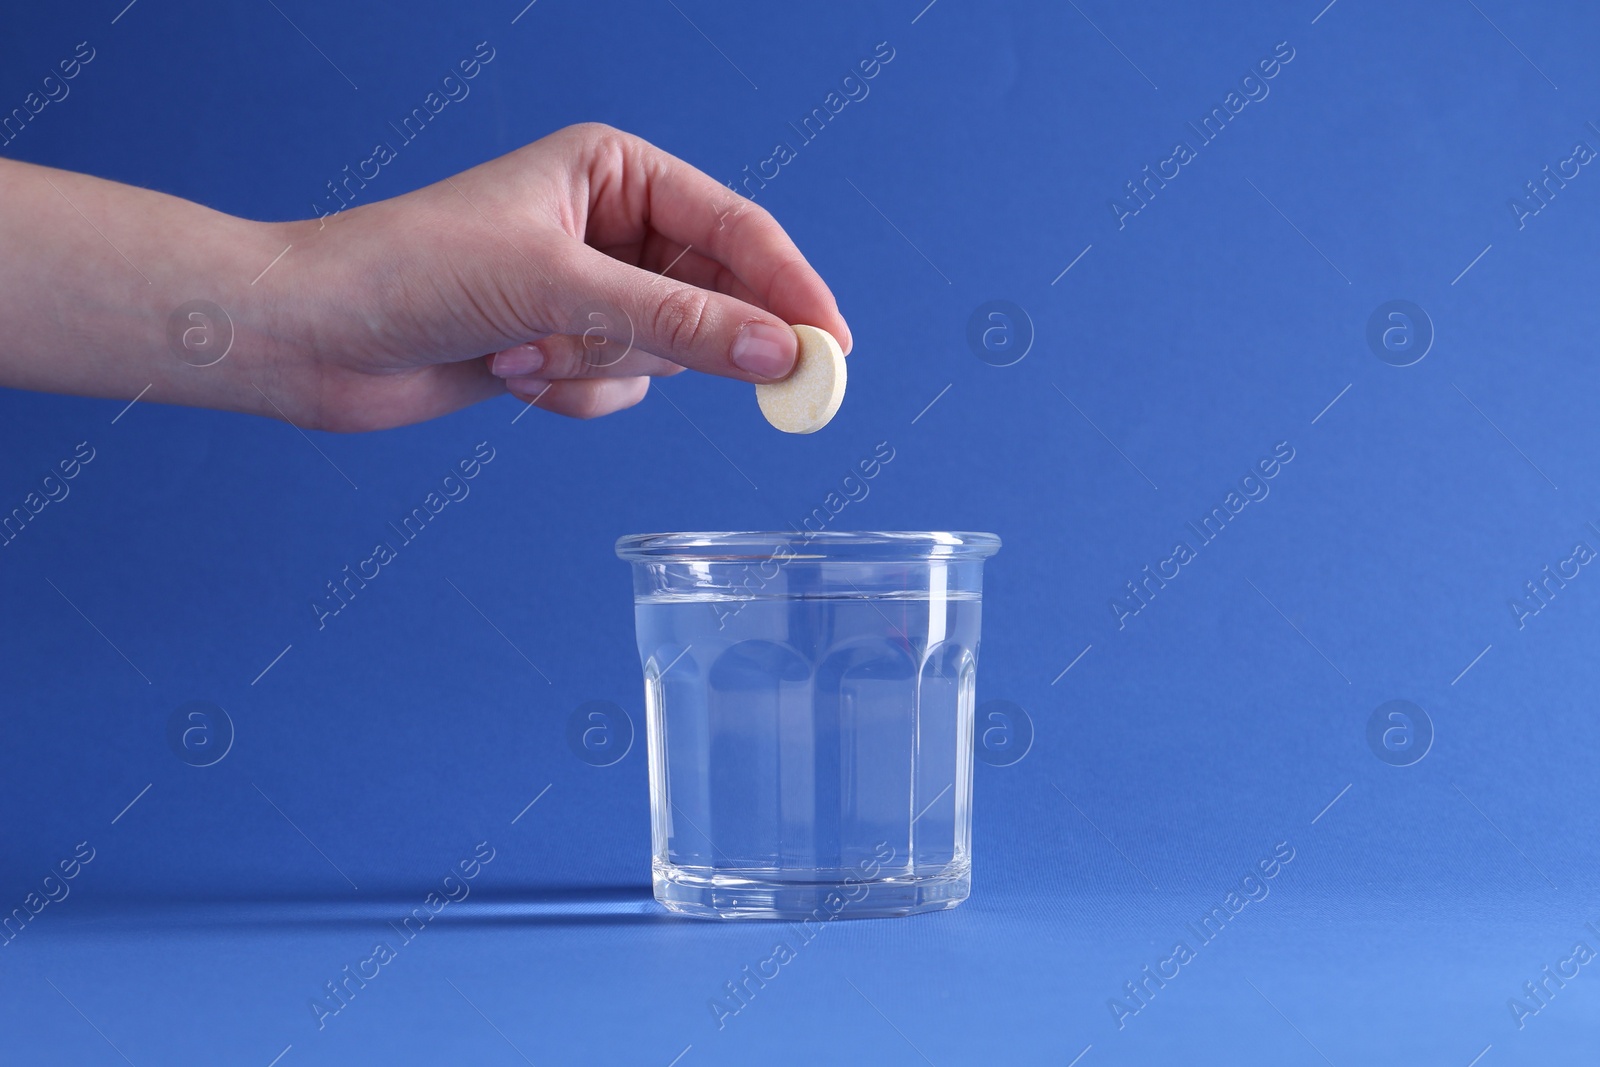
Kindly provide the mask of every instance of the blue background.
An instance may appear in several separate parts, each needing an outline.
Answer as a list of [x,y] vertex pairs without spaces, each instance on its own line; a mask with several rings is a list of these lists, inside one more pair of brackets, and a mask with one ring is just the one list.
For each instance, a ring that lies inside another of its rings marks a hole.
[[[9,110],[85,38],[98,55],[5,153],[167,191],[256,219],[296,219],[482,40],[497,51],[482,75],[367,190],[396,196],[583,119],[626,127],[726,181],[759,162],[883,40],[895,58],[759,195],[830,282],[855,333],[849,399],[826,433],[791,439],[765,426],[746,385],[682,375],[617,417],[577,424],[499,399],[430,424],[363,436],[309,435],[264,419],[119,401],[0,394],[0,505],[9,510],[83,440],[97,457],[1,556],[0,911],[16,907],[84,839],[96,857],[0,955],[0,1061],[36,1063],[749,1063],[1278,1063],[1535,1064],[1595,1046],[1600,970],[1585,967],[1519,1027],[1507,1000],[1600,933],[1593,701],[1600,580],[1585,569],[1522,626],[1508,602],[1581,541],[1600,548],[1595,389],[1597,178],[1586,167],[1520,227],[1509,201],[1581,141],[1600,148],[1596,17],[1559,3],[1121,5],[910,2],[764,6],[707,0],[437,4],[100,1],[12,9],[0,34],[0,105]],[[787,935],[782,927],[680,921],[649,900],[645,751],[596,768],[568,747],[567,720],[584,701],[614,701],[643,729],[628,576],[611,545],[624,532],[787,527],[886,440],[896,454],[837,528],[994,530],[1006,544],[988,566],[980,697],[1025,708],[1036,737],[1014,766],[977,766],[974,896],[947,914],[830,925],[720,1030],[708,1003]],[[484,440],[496,458],[401,557],[320,632],[307,604]],[[496,851],[472,888],[320,1029],[309,1004],[483,840]],[[1282,441],[1295,459],[1137,615],[1119,620],[1109,604]],[[1121,227],[1110,204],[1283,41],[1294,51],[1269,88]],[[224,707],[236,734],[221,762],[194,768],[168,745],[168,717],[190,700]],[[1400,698],[1423,708],[1435,737],[1419,763],[1393,767],[1367,741],[1373,709]],[[1397,298],[1420,305],[1435,337],[1421,362],[1395,367],[1367,342],[1368,317]],[[1282,841],[1295,857],[1209,945],[1186,930]],[[1010,300],[1021,362],[995,367],[968,344],[969,319],[989,300]],[[1120,1027],[1108,1002],[1181,939],[1196,957]]]

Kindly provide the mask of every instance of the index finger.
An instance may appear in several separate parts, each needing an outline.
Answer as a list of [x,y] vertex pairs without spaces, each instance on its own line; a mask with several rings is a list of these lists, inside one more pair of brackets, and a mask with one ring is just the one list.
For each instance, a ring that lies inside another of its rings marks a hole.
[[833,335],[848,353],[854,340],[831,291],[770,212],[689,164],[638,138],[628,139],[631,166],[644,177],[648,224],[667,238],[691,248],[727,267],[759,300],[762,306],[788,323],[818,326]]

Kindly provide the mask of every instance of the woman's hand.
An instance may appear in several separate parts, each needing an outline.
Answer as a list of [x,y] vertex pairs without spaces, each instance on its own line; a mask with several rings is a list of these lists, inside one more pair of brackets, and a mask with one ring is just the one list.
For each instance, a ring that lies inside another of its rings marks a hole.
[[631,406],[644,397],[650,377],[692,369],[758,383],[783,378],[792,370],[796,345],[790,322],[820,326],[850,346],[849,331],[828,288],[769,213],[696,169],[633,136],[588,123],[559,131],[524,148],[416,192],[303,225],[294,252],[306,249],[299,281],[310,288],[296,301],[313,306],[317,340],[304,373],[315,383],[312,424],[331,429],[369,429],[420,421],[505,391],[562,414],[589,418]]
[[784,377],[792,368],[796,345],[789,323],[819,326],[850,347],[849,331],[828,288],[767,212],[694,168],[632,136],[602,125],[568,127],[524,148],[416,192],[300,223],[252,223],[170,196],[83,175],[0,160],[0,355],[0,386],[242,410],[329,431],[372,430],[423,421],[506,391],[562,414],[588,418],[627,407],[643,398],[649,378],[688,368],[759,383]]

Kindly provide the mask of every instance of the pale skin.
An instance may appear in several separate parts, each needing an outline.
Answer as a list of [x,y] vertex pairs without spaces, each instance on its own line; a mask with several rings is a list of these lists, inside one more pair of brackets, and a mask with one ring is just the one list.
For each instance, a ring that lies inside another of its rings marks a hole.
[[[782,379],[793,369],[796,344],[790,323],[820,326],[850,350],[851,334],[828,287],[768,212],[684,162],[631,135],[594,123],[562,129],[528,146],[415,192],[308,221],[265,223],[236,218],[175,197],[71,172],[0,159],[0,387],[132,400],[210,407],[283,419],[303,428],[362,432],[424,421],[504,393],[562,415],[588,418],[628,408],[645,397],[650,379],[687,368],[755,383]],[[226,327],[205,317],[189,319],[182,359],[169,339],[169,316],[196,299],[213,302],[231,319],[233,342],[224,359],[204,367]]]

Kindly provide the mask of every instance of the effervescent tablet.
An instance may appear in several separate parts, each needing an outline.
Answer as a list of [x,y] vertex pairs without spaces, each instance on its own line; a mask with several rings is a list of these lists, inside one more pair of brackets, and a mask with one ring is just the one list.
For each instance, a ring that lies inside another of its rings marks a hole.
[[758,403],[767,421],[784,432],[799,434],[813,433],[825,427],[839,409],[845,393],[847,373],[845,356],[838,342],[824,330],[809,325],[797,325],[793,327],[799,341],[794,371],[781,382],[756,385]]

